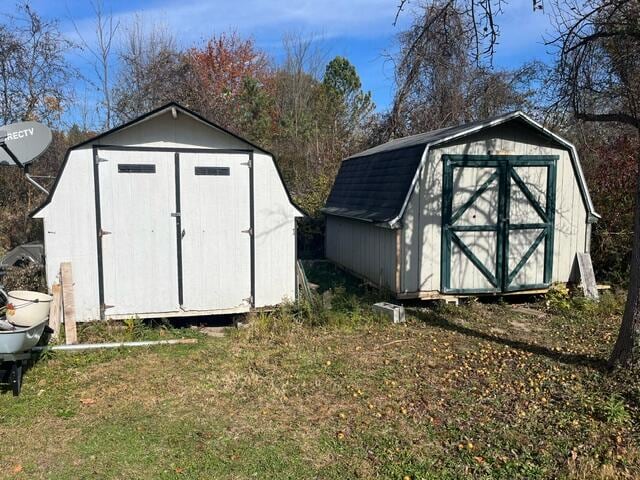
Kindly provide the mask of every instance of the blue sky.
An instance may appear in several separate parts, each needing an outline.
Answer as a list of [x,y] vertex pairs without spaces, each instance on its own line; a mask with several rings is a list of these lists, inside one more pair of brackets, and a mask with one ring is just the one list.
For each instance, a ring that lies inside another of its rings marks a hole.
[[[379,110],[385,110],[393,100],[393,67],[384,55],[396,49],[396,36],[410,21],[411,11],[401,14],[399,25],[393,26],[398,0],[222,0],[215,1],[197,0],[104,0],[105,10],[111,10],[115,17],[125,25],[137,12],[150,22],[163,25],[174,33],[181,47],[197,44],[214,34],[234,30],[244,36],[251,36],[259,46],[277,60],[282,54],[281,40],[285,33],[294,33],[313,37],[328,59],[338,55],[345,56],[356,66],[366,90],[370,90]],[[531,0],[509,0],[500,18],[501,36],[494,62],[497,67],[515,67],[528,60],[549,61],[548,47],[543,46],[543,35],[552,33],[549,13],[532,13]],[[30,5],[45,18],[59,18],[61,29],[72,40],[77,42],[74,21],[85,38],[91,39],[93,30],[93,11],[89,0],[31,0]],[[69,54],[69,60],[84,72],[90,72],[86,61],[78,51]],[[0,6],[0,14],[10,14],[15,4],[9,0],[4,0]],[[80,95],[92,98],[95,92],[87,91]]]

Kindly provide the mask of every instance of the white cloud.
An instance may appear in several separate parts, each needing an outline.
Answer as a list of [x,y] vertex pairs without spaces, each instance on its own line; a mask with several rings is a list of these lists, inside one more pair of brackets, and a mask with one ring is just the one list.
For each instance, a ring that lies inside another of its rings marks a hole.
[[[118,10],[115,3],[111,5],[115,17],[123,23],[127,23],[134,13],[140,13],[152,21],[160,21],[168,26],[182,42],[188,44],[224,31],[235,30],[244,35],[250,35],[260,42],[278,39],[286,32],[291,30],[317,33],[326,38],[345,37],[374,38],[392,34],[398,29],[392,25],[396,10],[396,4],[387,0],[339,0],[317,1],[306,0],[295,2],[283,0],[266,1],[262,0],[205,2],[197,0],[186,0],[181,2],[156,2],[141,9]],[[95,32],[93,19],[89,12],[85,11],[85,17],[73,19],[83,36],[89,36]],[[76,35],[70,21],[63,26],[72,38]]]

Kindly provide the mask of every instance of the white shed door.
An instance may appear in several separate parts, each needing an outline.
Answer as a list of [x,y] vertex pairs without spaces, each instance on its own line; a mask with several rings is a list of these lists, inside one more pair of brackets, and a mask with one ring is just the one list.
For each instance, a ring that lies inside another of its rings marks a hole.
[[174,312],[179,310],[178,300],[177,249],[175,220],[172,216],[176,206],[174,160],[174,154],[170,152],[160,152],[101,150],[97,153],[99,157],[100,208],[101,212],[104,298],[106,316],[151,313]]
[[187,311],[232,309],[250,307],[251,285],[250,186],[249,154],[241,153],[181,153],[179,154],[182,243],[182,308]]

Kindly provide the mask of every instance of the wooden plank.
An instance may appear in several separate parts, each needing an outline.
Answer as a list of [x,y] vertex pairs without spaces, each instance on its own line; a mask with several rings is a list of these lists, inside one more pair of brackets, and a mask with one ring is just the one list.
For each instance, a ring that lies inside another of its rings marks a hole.
[[57,339],[59,336],[62,320],[63,311],[62,310],[62,293],[61,284],[55,283],[52,287],[52,300],[50,309],[49,320],[49,326],[53,331],[52,335],[51,335],[53,339]]
[[432,291],[406,292],[396,295],[396,299],[403,300],[417,299],[424,300],[451,300],[470,297],[510,297],[515,296],[538,295],[547,293],[549,290],[548,286],[541,288],[534,288],[527,290],[521,290],[501,292],[497,292],[491,291],[470,293],[444,294],[436,290]]
[[578,252],[577,257],[580,276],[581,280],[581,284],[585,297],[595,300],[599,300],[599,295],[591,259],[589,253],[582,253]]
[[72,266],[70,262],[61,263],[61,272],[62,294],[63,307],[65,331],[65,338],[66,344],[74,344],[78,343],[77,336],[76,322],[75,307],[73,287],[73,283]]

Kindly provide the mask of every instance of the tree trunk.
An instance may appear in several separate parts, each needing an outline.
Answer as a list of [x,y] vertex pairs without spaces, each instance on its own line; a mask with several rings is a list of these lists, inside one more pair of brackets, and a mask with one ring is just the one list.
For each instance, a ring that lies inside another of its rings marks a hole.
[[[609,361],[610,366],[627,366],[638,361],[640,332],[640,179],[637,179],[635,207],[634,215],[632,256],[630,268],[630,280],[627,299],[622,321],[617,340]],[[636,156],[640,168],[640,150]],[[637,134],[640,138],[640,129]]]

